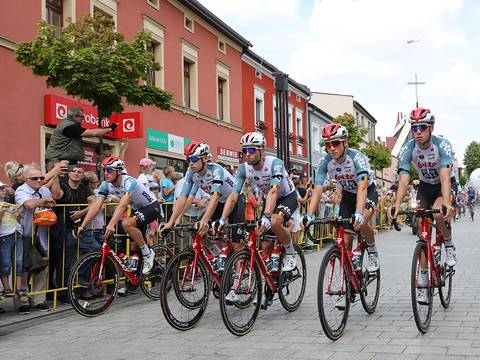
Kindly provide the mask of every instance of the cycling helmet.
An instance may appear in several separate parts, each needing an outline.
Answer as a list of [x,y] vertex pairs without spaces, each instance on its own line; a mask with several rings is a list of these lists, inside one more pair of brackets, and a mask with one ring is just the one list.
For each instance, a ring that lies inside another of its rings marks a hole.
[[246,147],[256,147],[261,148],[265,147],[265,140],[264,136],[260,133],[256,132],[250,132],[243,135],[240,141],[241,148]]
[[419,108],[415,108],[410,114],[410,123],[413,124],[433,124],[435,121],[435,116],[431,113],[429,109]]
[[124,171],[126,168],[125,164],[122,160],[117,157],[113,156],[109,156],[111,157],[106,157],[103,161],[102,165],[103,167],[107,167],[107,166],[112,168]]
[[332,141],[339,140],[346,140],[348,137],[348,130],[343,126],[337,123],[333,123],[326,125],[322,130],[322,142],[325,143]]
[[209,159],[211,156],[209,147],[206,143],[199,141],[195,140],[187,144],[184,149],[184,154],[186,157],[195,156],[200,156],[207,155]]

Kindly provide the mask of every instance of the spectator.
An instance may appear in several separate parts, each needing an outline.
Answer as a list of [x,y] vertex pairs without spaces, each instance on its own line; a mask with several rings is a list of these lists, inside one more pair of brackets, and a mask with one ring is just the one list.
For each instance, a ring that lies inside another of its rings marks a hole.
[[[207,204],[210,197],[206,192],[199,188],[193,199],[192,205],[184,211],[182,221],[184,223],[192,223],[197,221],[202,216],[206,209]],[[174,198],[175,200],[180,196],[183,185],[185,181],[185,177],[177,182],[174,193]]]
[[[55,199],[62,197],[55,188],[53,195],[51,191],[43,185],[45,179],[40,170],[30,166],[26,166],[23,172],[23,176],[25,183],[17,188],[15,192],[15,201],[20,206],[20,222],[23,233],[23,254],[24,270],[32,272],[33,265],[31,255],[33,231],[33,218],[35,209],[42,207],[55,205]],[[46,279],[47,269],[39,270],[38,268],[37,273],[32,273],[32,292],[46,291]],[[49,306],[44,303],[45,299],[45,294],[39,294],[31,297],[31,306],[40,311],[50,311]],[[19,313],[30,313],[30,305],[23,305],[18,308]],[[46,228],[40,226],[38,232],[45,232]]]
[[[95,153],[97,154],[96,165],[96,174],[99,179],[103,176],[103,170],[101,164],[104,158],[112,156],[114,152],[112,146],[106,143],[103,143],[103,151],[102,154],[100,148],[100,144],[95,145]],[[126,151],[128,147],[128,138],[126,138],[122,144],[120,148],[120,149],[118,157],[123,160],[125,156]]]
[[[96,251],[100,249],[102,245],[103,241],[103,230],[105,223],[105,215],[102,209],[82,233],[82,238],[79,245],[80,254],[82,255],[86,253]],[[84,183],[88,188],[91,194],[96,195],[98,194],[98,187],[100,183],[98,177],[94,172],[90,171],[85,171]]]
[[155,181],[153,173],[154,172],[156,163],[152,160],[148,158],[143,158],[145,159],[141,159],[139,164],[140,168],[140,170],[139,168],[140,174],[138,178],[138,182],[145,186],[147,188],[148,188],[150,183]]
[[[23,239],[21,234],[22,230],[20,225],[17,220],[19,216],[18,208],[14,207],[9,203],[3,201],[7,195],[6,191],[7,187],[4,183],[0,182],[0,275],[3,286],[1,295],[5,297],[12,297],[16,296],[21,305],[28,305],[28,297],[26,289],[22,289],[23,265]],[[9,276],[13,271],[12,281],[14,282],[14,286],[9,285]],[[6,312],[0,306],[0,313]],[[14,294],[12,288],[16,289]]]
[[256,218],[255,213],[256,209],[258,209],[262,205],[255,195],[253,187],[251,182],[250,181],[246,181],[244,185],[244,189],[243,189],[245,197],[245,220],[250,223],[254,223]]
[[[52,189],[59,184],[61,197],[58,202],[60,204],[76,204],[73,206],[68,206],[59,208],[62,213],[60,217],[64,219],[65,232],[65,236],[61,239],[53,244],[53,257],[55,260],[55,275],[54,284],[56,288],[65,287],[68,280],[71,267],[76,257],[76,239],[74,235],[74,230],[75,226],[87,212],[88,208],[77,206],[77,204],[85,204],[94,199],[94,197],[88,186],[83,181],[85,176],[84,169],[80,166],[75,165],[68,173],[68,179],[57,184],[52,185]],[[91,232],[87,232],[87,234],[83,234],[82,240],[79,245],[86,252],[94,251],[94,240]],[[66,292],[59,292],[61,303],[68,303],[68,298]],[[57,181],[60,178],[56,177]]]
[[15,190],[20,186],[23,184],[23,177],[24,165],[21,164],[15,161],[10,161],[5,164],[5,171],[7,178],[11,181],[13,190]]
[[167,221],[170,219],[172,213],[174,197],[175,185],[172,178],[175,173],[175,169],[171,166],[165,166],[163,169],[164,176],[160,184],[162,196],[166,203],[164,206],[165,210],[165,217]]
[[79,161],[84,159],[85,155],[82,142],[82,138],[87,137],[100,137],[115,130],[118,124],[112,123],[108,128],[86,129],[81,126],[83,120],[85,116],[83,110],[78,107],[71,107],[68,112],[68,116],[61,121],[57,126],[53,134],[47,147],[46,156],[46,160],[68,160],[71,164],[75,164]]

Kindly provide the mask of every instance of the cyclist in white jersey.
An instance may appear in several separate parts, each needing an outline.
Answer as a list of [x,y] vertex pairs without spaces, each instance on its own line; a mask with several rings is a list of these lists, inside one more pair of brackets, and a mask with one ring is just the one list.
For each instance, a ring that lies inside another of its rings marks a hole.
[[307,224],[314,220],[317,208],[322,196],[327,175],[333,180],[342,186],[342,198],[339,209],[339,216],[343,218],[356,217],[353,226],[345,226],[346,230],[345,241],[348,250],[352,251],[352,229],[361,233],[368,245],[368,263],[367,270],[372,273],[379,269],[378,253],[375,243],[374,232],[368,222],[375,210],[378,199],[378,195],[373,174],[369,166],[367,157],[360,151],[348,148],[347,144],[348,138],[348,130],[338,123],[332,123],[325,126],[322,130],[322,142],[326,148],[327,154],[320,160],[315,179],[315,186],[310,204],[307,212],[301,224]]
[[[182,187],[181,194],[176,200],[171,217],[167,223],[161,229],[162,234],[166,230],[179,223],[182,218],[182,214],[191,206],[194,198],[199,188],[211,195],[206,209],[202,217],[198,223],[198,233],[202,236],[206,234],[210,227],[209,222],[219,219],[222,213],[225,202],[229,194],[233,191],[234,181],[234,177],[225,169],[219,164],[210,162],[212,158],[209,147],[206,143],[199,141],[193,141],[185,146],[184,153],[189,164],[189,168],[185,176],[185,181]],[[229,219],[233,223],[239,223],[244,222],[245,217],[244,202],[240,201],[236,206]],[[240,234],[232,234],[234,250],[240,247],[238,243],[241,238]],[[214,255],[220,255],[217,247],[210,248]]]
[[130,204],[132,208],[132,215],[122,221],[123,228],[140,248],[143,256],[143,263],[142,274],[148,274],[153,266],[155,254],[148,246],[145,242],[143,236],[147,225],[153,221],[157,220],[160,213],[160,206],[154,194],[135,179],[125,173],[125,163],[116,157],[106,157],[103,162],[104,173],[106,180],[100,185],[96,201],[89,206],[88,211],[82,223],[78,228],[78,233],[81,233],[85,228],[95,217],[100,210],[105,200],[109,194],[113,194],[121,199],[113,214],[112,218],[108,224],[104,235],[107,239],[115,233],[115,227]]
[[[239,195],[242,190],[244,183],[247,179],[258,187],[265,196],[265,201],[259,231],[263,233],[271,229],[279,243],[283,244],[286,254],[282,271],[292,271],[296,266],[296,252],[293,246],[291,234],[284,224],[291,218],[298,205],[296,192],[282,161],[276,157],[265,155],[265,140],[262,134],[255,132],[250,132],[242,136],[240,143],[246,161],[237,168],[234,191],[228,197],[222,216],[219,221],[219,227],[223,226],[232,210],[238,202]],[[261,246],[266,255],[270,256],[274,244],[264,241]]]
[[[411,129],[413,137],[401,150],[399,154],[399,184],[393,209],[389,209],[387,214],[390,219],[396,218],[399,208],[408,188],[409,180],[410,162],[414,165],[418,173],[420,181],[417,194],[420,208],[440,208],[443,204],[447,209],[446,215],[434,214],[437,229],[442,233],[445,242],[446,262],[447,266],[454,266],[456,262],[455,248],[452,239],[452,232],[445,224],[451,222],[454,211],[450,200],[451,193],[452,147],[448,140],[432,135],[435,119],[429,109],[417,108],[411,112],[410,117]],[[421,269],[420,283],[428,283],[428,274],[426,260]],[[426,288],[418,292],[418,302],[423,303],[427,301]]]

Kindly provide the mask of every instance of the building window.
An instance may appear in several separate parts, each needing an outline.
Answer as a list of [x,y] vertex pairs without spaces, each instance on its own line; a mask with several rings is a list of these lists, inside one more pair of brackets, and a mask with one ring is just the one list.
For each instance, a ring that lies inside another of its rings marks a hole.
[[63,0],[46,0],[47,18],[47,22],[52,25],[59,26],[63,26]]
[[320,130],[318,126],[314,125],[312,125],[312,134],[313,150],[316,152],[320,153],[321,148],[320,147]]
[[113,20],[115,24],[115,30],[117,26],[117,1],[115,0],[91,0],[91,13],[92,15],[99,14],[103,15],[109,18],[113,19]]
[[255,121],[255,125],[259,124],[260,121],[264,122],[264,112],[265,114],[264,107],[264,103],[265,105],[264,98],[265,90],[257,86],[254,86],[254,110],[255,112],[254,117]]
[[194,23],[193,19],[190,18],[185,15],[184,18],[184,28],[193,33],[194,31]]
[[221,53],[226,54],[226,43],[224,41],[220,40],[218,40],[218,49]]
[[301,102],[301,99],[300,95],[296,95],[296,100],[297,102]]
[[216,71],[217,75],[217,115],[218,119],[226,122],[230,122],[230,114],[229,107],[230,109],[229,94],[229,68],[225,65],[217,62],[217,67]]
[[163,49],[164,39],[164,30],[163,26],[158,23],[154,20],[145,15],[144,16],[144,30],[149,33],[152,40],[151,44],[147,47],[147,51],[148,51],[153,55],[154,59],[162,68],[158,71],[150,71],[148,75],[148,83],[163,89],[164,87],[164,53]]
[[182,63],[183,83],[183,106],[194,110],[198,112],[198,54],[197,50],[194,46],[184,40],[182,44],[183,59]]
[[184,60],[183,66],[184,72],[183,71],[183,76],[184,82],[183,80],[184,90],[183,94],[184,98],[184,102],[183,106],[190,108],[191,106],[191,71],[192,63],[186,60]]
[[296,110],[296,132],[298,136],[303,136],[303,113],[301,110],[297,109]]
[[153,7],[158,10],[159,8],[159,0],[147,0],[147,3]]
[[258,79],[262,79],[262,74],[259,70],[255,70],[255,77]]
[[293,133],[293,124],[292,115],[293,109],[292,105],[289,104],[288,107],[288,129],[289,133]]
[[360,123],[360,119],[359,114],[360,113],[356,112],[356,121],[357,127]]

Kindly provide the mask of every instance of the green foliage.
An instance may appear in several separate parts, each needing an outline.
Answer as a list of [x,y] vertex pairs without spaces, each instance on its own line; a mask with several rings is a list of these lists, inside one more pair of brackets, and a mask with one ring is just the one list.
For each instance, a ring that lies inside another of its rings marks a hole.
[[368,133],[368,129],[361,126],[357,126],[356,121],[353,115],[346,113],[342,114],[344,115],[340,115],[333,119],[333,121],[342,125],[347,128],[349,134],[348,143],[348,147],[356,149],[360,149],[361,139]]
[[459,183],[462,188],[464,187],[467,182],[467,178],[463,175],[462,174],[459,178]]
[[119,113],[123,112],[122,99],[132,105],[153,105],[165,110],[170,110],[172,95],[154,86],[147,84],[148,72],[152,70],[157,71],[161,69],[160,65],[154,61],[154,56],[145,49],[151,41],[149,34],[141,30],[129,44],[125,41],[123,35],[115,32],[114,20],[98,14],[94,17],[87,15],[75,23],[71,23],[64,28],[59,28],[42,21],[38,25],[38,32],[36,38],[29,42],[21,43],[16,51],[16,60],[31,69],[36,76],[46,76],[46,86],[64,88],[68,94],[89,101],[98,108],[100,118],[111,116],[112,112]]
[[465,151],[464,156],[463,162],[465,166],[466,174],[466,176],[468,179],[470,175],[476,168],[480,168],[480,143],[476,141],[472,141],[467,147]]
[[382,170],[391,166],[391,156],[389,151],[387,147],[381,143],[377,142],[374,142],[369,144],[366,148],[362,150],[367,156],[373,169],[378,170]]

